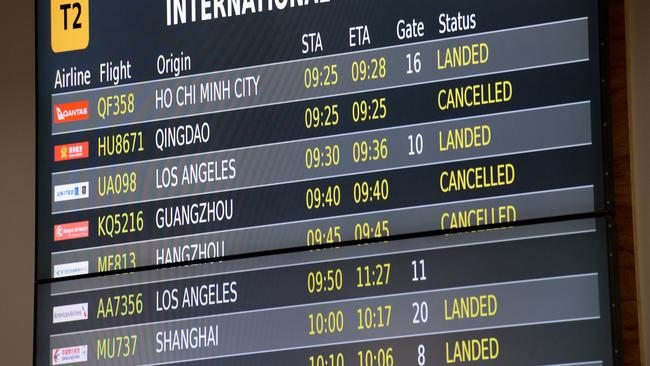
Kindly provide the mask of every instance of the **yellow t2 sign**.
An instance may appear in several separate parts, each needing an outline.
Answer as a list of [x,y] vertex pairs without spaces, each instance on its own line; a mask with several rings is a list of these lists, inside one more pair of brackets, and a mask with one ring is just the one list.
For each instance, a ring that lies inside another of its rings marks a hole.
[[89,42],[89,0],[51,0],[51,42],[52,50],[56,53],[86,49]]

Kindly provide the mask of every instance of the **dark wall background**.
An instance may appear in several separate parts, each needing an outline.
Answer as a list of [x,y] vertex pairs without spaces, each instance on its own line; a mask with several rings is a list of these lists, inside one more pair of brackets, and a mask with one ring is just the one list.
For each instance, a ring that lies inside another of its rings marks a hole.
[[646,0],[629,0],[627,4],[627,26],[629,97],[629,116],[633,194],[635,222],[635,240],[636,262],[638,285],[639,321],[641,348],[643,352],[641,360],[646,365],[650,365],[650,193],[648,189],[650,181],[650,165],[647,161],[650,157],[650,146],[647,142],[650,132],[650,83],[650,44],[647,39],[650,34],[650,25],[647,20],[650,16],[650,2]]
[[35,135],[34,88],[34,18],[33,2],[29,0],[2,1],[0,18],[0,202],[0,365],[32,365],[32,352],[34,257],[34,215]]
[[637,254],[635,249],[632,186],[632,181],[630,161],[630,132],[628,118],[628,70],[626,28],[626,6],[633,2],[646,0],[609,0],[609,19],[610,53],[609,62],[611,106],[612,112],[613,174],[615,195],[619,275],[620,305],[623,348],[625,365],[643,365],[640,346],[638,314],[642,306],[637,295],[637,281],[636,260]]

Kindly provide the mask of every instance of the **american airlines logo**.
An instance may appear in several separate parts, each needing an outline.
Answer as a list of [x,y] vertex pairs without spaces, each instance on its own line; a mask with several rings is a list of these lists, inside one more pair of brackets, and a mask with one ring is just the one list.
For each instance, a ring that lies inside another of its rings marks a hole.
[[57,306],[53,308],[53,324],[77,321],[84,320],[88,320],[88,303],[82,303],[78,304],[69,305],[61,306]]
[[80,346],[61,348],[57,348],[53,349],[52,354],[52,365],[58,365],[69,364],[83,362],[87,362],[88,357],[87,345],[82,345],[84,346]]
[[54,108],[54,121],[56,124],[84,120],[88,119],[89,115],[89,105],[87,100],[83,101],[61,104],[56,104]]

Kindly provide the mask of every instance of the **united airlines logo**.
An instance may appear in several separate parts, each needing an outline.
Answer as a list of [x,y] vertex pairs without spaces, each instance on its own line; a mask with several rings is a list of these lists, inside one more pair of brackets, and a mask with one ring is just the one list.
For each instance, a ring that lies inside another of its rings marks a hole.
[[89,197],[89,182],[83,182],[79,183],[75,183],[71,184],[59,185],[55,186],[54,191],[54,202],[60,202],[80,199],[84,199]]

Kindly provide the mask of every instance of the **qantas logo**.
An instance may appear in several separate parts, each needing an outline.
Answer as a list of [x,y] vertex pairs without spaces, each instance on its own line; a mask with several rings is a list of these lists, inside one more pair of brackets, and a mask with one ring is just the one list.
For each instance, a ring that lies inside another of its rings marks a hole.
[[89,154],[89,143],[87,141],[83,142],[63,145],[57,145],[54,150],[55,162],[88,158]]
[[55,112],[54,121],[56,124],[84,120],[88,119],[89,115],[89,105],[87,100],[83,101],[55,105]]

